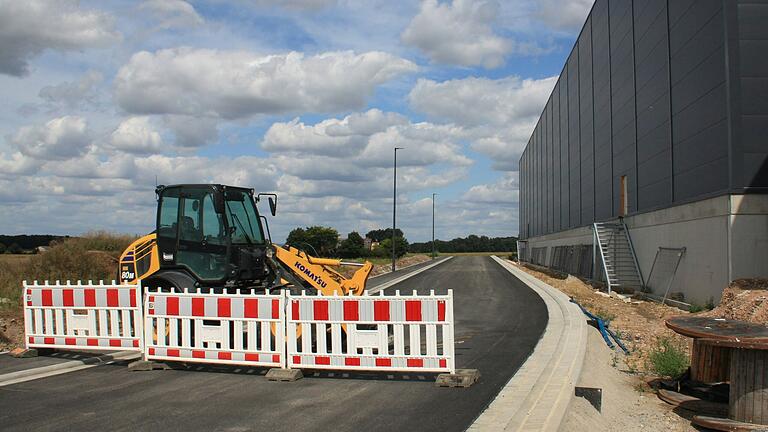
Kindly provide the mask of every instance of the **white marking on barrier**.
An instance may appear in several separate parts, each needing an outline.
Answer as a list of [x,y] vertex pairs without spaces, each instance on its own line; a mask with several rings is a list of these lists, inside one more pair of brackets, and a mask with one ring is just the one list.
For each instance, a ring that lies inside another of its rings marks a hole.
[[[375,296],[346,297],[328,296],[287,295],[286,330],[288,368],[445,372],[455,373],[453,338],[452,290],[445,295],[418,296],[414,290],[412,295],[385,296],[383,292]],[[345,330],[346,338],[341,335],[342,325]]]
[[24,280],[25,344],[27,348],[100,349],[112,350],[119,349],[142,351],[142,331],[141,306],[139,301],[140,285],[126,285],[106,284],[102,281],[97,285],[90,282],[84,286],[80,281],[72,285],[69,280],[63,285],[58,281],[51,285],[47,280],[43,285],[36,282],[29,284]]
[[145,295],[145,359],[170,360],[177,361],[283,367],[285,360],[284,318],[285,312],[284,294],[243,294],[240,290],[235,294],[222,294],[202,293],[199,289],[192,291],[185,289],[180,294],[146,290]]

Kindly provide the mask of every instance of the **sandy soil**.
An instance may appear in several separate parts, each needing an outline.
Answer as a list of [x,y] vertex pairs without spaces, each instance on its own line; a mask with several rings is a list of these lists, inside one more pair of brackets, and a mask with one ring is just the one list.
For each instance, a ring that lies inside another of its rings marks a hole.
[[687,418],[693,414],[684,412],[676,413],[645,386],[644,382],[637,376],[624,373],[612,366],[615,358],[612,351],[606,346],[597,330],[590,326],[586,358],[577,386],[602,388],[602,411],[598,412],[586,399],[574,396],[560,428],[561,431],[620,431],[624,432],[647,431],[667,431],[678,432],[696,431]]
[[655,302],[636,299],[628,297],[622,298],[617,295],[611,296],[599,291],[590,285],[575,277],[570,275],[564,280],[551,277],[543,273],[520,265],[521,269],[567,294],[592,313],[604,319],[610,320],[610,328],[616,332],[631,352],[624,363],[627,372],[636,373],[650,373],[650,367],[648,357],[652,349],[656,347],[659,338],[671,338],[684,352],[689,353],[690,339],[681,336],[668,329],[664,323],[669,317],[690,314],[674,307],[664,306]]

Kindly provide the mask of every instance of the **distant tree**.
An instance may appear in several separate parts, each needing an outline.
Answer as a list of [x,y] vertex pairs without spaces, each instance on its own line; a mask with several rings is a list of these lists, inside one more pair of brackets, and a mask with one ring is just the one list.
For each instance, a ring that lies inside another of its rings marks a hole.
[[1,254],[5,253],[6,249],[6,246],[2,243],[0,243],[0,254]]
[[[517,237],[502,237],[490,238],[486,236],[469,235],[467,238],[456,238],[449,241],[435,240],[435,249],[440,252],[446,253],[463,252],[511,252],[516,251]],[[432,245],[430,241],[420,243],[411,243],[409,251],[417,253],[430,253],[432,250]]]
[[[392,252],[392,238],[386,238],[380,242],[374,251],[374,255],[382,257],[387,257],[391,256]],[[395,251],[397,257],[403,257],[407,252],[409,247],[408,242],[405,238],[401,237],[396,237],[396,246]]]
[[16,243],[14,243],[7,247],[7,248],[4,253],[13,254],[19,254],[23,252],[22,248]]
[[[291,231],[287,238],[287,243],[300,249],[304,249],[311,254],[317,254],[323,257],[334,256],[337,248],[339,236],[338,231],[329,227],[313,226],[304,228],[297,228]],[[308,244],[312,247],[307,247]]]
[[[366,237],[372,239],[373,241],[380,242],[386,239],[392,239],[392,228],[387,228],[385,229],[381,229],[369,231],[366,235]],[[404,237],[403,233],[400,229],[396,229],[395,232],[396,237]]]
[[364,247],[364,238],[358,233],[354,231],[348,234],[347,238],[342,241],[337,251],[338,255],[342,258],[356,258],[365,256],[366,252],[367,252]]

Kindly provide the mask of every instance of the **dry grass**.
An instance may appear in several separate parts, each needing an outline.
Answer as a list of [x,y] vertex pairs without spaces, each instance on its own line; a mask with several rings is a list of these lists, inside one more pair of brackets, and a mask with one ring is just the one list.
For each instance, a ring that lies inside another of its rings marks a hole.
[[104,232],[94,232],[79,238],[70,238],[55,244],[47,251],[39,255],[3,256],[0,260],[0,297],[10,299],[9,307],[16,308],[21,306],[22,281],[62,280],[111,280],[115,278],[117,270],[116,261],[120,253],[136,238],[131,236],[117,235]]

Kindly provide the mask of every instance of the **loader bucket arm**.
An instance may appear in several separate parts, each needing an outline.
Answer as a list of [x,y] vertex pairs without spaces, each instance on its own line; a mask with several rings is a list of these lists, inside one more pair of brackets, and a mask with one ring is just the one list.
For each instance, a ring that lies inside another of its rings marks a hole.
[[373,267],[372,263],[366,262],[348,279],[331,268],[347,264],[338,259],[315,258],[293,247],[284,247],[273,244],[276,259],[281,263],[283,267],[295,277],[303,281],[324,295],[330,296],[337,295],[361,295],[365,290],[367,280]]

